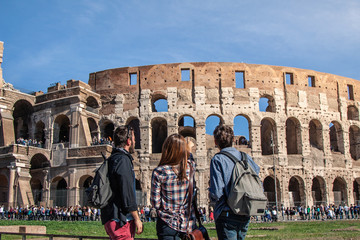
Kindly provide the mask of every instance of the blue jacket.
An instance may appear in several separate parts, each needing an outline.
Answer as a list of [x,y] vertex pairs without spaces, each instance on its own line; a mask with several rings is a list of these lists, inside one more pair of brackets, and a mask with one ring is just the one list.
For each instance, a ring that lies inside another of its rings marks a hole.
[[[218,218],[222,211],[229,211],[230,209],[226,202],[226,197],[229,192],[229,184],[233,169],[235,165],[228,157],[222,154],[217,154],[211,159],[210,168],[210,189],[209,187],[210,197],[211,201],[215,202],[214,211],[214,216],[215,220]],[[241,160],[241,153],[233,147],[228,147],[221,150],[220,152],[225,151],[230,153],[240,160]],[[248,163],[257,174],[259,174],[260,168],[252,159],[249,155],[247,155]]]

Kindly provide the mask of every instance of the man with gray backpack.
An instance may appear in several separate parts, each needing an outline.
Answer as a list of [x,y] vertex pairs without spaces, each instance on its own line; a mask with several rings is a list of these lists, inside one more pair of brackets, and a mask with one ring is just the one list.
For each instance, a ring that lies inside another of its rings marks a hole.
[[250,216],[257,215],[263,215],[267,203],[267,199],[264,193],[261,181],[258,175],[260,170],[259,166],[254,162],[250,156],[237,150],[232,147],[234,136],[233,130],[229,126],[223,125],[218,125],[214,131],[214,135],[215,145],[221,150],[211,159],[210,168],[210,187],[209,189],[211,202],[215,202],[214,211],[214,215],[217,233],[219,240],[226,239],[245,239],[250,220]]

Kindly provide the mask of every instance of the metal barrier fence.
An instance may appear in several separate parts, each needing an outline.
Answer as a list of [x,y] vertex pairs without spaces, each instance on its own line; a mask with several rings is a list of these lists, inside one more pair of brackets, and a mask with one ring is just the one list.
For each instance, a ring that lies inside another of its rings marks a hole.
[[[27,236],[32,237],[37,236],[41,237],[45,237],[51,240],[58,238],[64,239],[64,238],[84,240],[82,239],[109,239],[109,237],[97,236],[87,236],[69,235],[65,235],[47,234],[41,234],[23,233],[12,233],[0,232],[0,240],[1,240],[3,235],[13,235],[22,236],[22,238],[23,240],[27,239]],[[155,240],[157,239],[143,238],[136,238],[134,239],[141,240]]]

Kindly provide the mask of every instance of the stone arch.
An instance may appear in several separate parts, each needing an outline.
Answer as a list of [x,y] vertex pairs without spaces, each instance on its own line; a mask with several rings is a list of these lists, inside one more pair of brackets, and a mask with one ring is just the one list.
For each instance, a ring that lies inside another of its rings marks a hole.
[[349,141],[350,149],[349,149],[352,159],[357,160],[360,158],[360,129],[358,126],[352,125],[349,129]]
[[166,119],[158,117],[159,118],[156,118],[152,119],[151,123],[152,131],[152,153],[161,153],[162,151],[162,146],[168,134],[167,129],[167,123]]
[[70,122],[69,118],[65,115],[60,115],[56,117],[54,122],[53,139],[53,143],[69,142],[70,126]]
[[194,139],[196,139],[196,123],[194,118],[190,115],[183,115],[179,117],[178,126],[178,133],[184,137],[190,137]]
[[286,124],[286,138],[287,154],[301,154],[302,152],[301,130],[301,128],[299,120],[293,117],[291,117],[287,119]]
[[36,124],[35,129],[35,136],[34,136],[39,145],[39,147],[43,147],[45,143],[46,139],[45,138],[45,125],[42,121],[38,121]]
[[57,176],[59,177],[56,177],[52,180],[50,188],[50,200],[52,201],[53,205],[54,206],[65,207],[67,206],[67,202],[68,190],[67,192],[68,185],[66,181],[63,177]]
[[314,147],[320,150],[323,150],[323,138],[322,129],[322,125],[319,120],[314,119],[310,121],[309,126],[309,136],[310,146]]
[[359,112],[357,107],[353,105],[349,105],[351,106],[348,106],[347,111],[347,116],[348,120],[354,120],[359,121]]
[[136,179],[135,180],[135,187],[137,191],[142,191],[141,183],[140,180]]
[[336,177],[333,183],[333,189],[332,189],[334,197],[334,204],[337,205],[344,204],[348,204],[347,187],[346,181],[341,177]]
[[109,138],[112,141],[115,128],[115,126],[113,122],[109,120],[105,120],[101,125],[101,137],[105,139]]
[[13,109],[14,127],[15,135],[15,139],[21,138],[28,139],[29,139],[30,135],[31,121],[31,116],[33,112],[33,106],[26,100],[19,100],[14,104]]
[[37,169],[46,168],[50,167],[50,162],[43,154],[39,153],[37,153],[31,158],[30,165],[30,169],[33,170]]
[[35,205],[39,205],[39,204],[42,200],[43,190],[43,186],[40,179],[36,178],[31,178],[30,183],[31,188],[33,196],[34,203]]
[[86,106],[88,110],[95,109],[99,108],[99,104],[97,100],[92,96],[89,96],[86,100]]
[[360,203],[360,178],[356,178],[353,182],[353,190],[354,200],[354,204],[359,205]]
[[87,196],[85,190],[90,187],[91,184],[93,180],[93,177],[88,175],[84,175],[80,177],[78,182],[79,194],[80,198],[79,200],[79,204],[82,206],[86,206],[87,204]]
[[330,125],[329,126],[330,144],[330,150],[333,152],[339,152],[343,154],[344,154],[344,140],[342,127],[340,123],[336,121],[332,121]]
[[290,178],[288,188],[289,194],[289,198],[290,206],[305,206],[306,202],[305,186],[304,181],[300,176],[294,176]]
[[168,110],[168,103],[167,99],[165,95],[160,93],[155,93],[157,94],[153,94],[151,99],[152,107],[152,112],[167,112]]
[[259,100],[259,111],[262,112],[276,112],[275,98],[274,100],[273,96],[266,94],[263,95],[262,94]]
[[6,176],[1,174],[0,177],[0,205],[2,205],[7,206],[8,202],[8,196],[9,188],[8,190],[9,184],[8,180]]
[[[267,197],[268,201],[268,205],[273,206],[275,206],[276,199],[275,198],[275,185],[274,176],[267,176],[264,180],[263,182],[264,192]],[[276,189],[278,206],[281,201],[281,193],[280,182],[278,178],[276,178]]]
[[213,135],[213,132],[218,125],[223,124],[224,124],[224,120],[223,120],[222,116],[221,116],[217,114],[212,114],[207,116],[205,123],[206,133],[206,134],[211,135]]
[[251,133],[250,128],[251,130],[251,122],[250,118],[246,115],[240,114],[235,117],[233,123],[234,121],[234,127],[235,145],[246,145],[250,146]]
[[91,138],[92,140],[96,138],[96,139],[98,138],[98,134],[99,130],[98,129],[98,125],[96,121],[92,118],[87,118],[89,129],[91,136]]
[[313,205],[316,206],[323,204],[321,205],[326,205],[327,200],[326,195],[327,197],[326,188],[326,183],[323,177],[319,176],[317,176],[313,178],[312,183],[312,191]]
[[261,122],[261,143],[262,155],[269,155],[276,154],[278,153],[277,144],[277,139],[276,124],[274,120],[270,118],[264,118]]
[[140,122],[138,118],[133,117],[128,119],[126,125],[130,126],[134,129],[135,141],[135,149],[141,149],[141,137],[140,126]]

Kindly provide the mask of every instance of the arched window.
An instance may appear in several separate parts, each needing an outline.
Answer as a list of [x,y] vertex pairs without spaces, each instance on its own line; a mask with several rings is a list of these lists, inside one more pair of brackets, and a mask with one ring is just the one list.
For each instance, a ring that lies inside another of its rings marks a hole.
[[113,138],[114,128],[115,128],[114,124],[110,121],[106,121],[102,124],[101,131],[101,137],[104,139],[109,139],[111,142]]
[[[275,206],[276,205],[275,192],[275,186],[274,177],[272,176],[267,176],[264,180],[263,184],[264,190],[265,195],[266,195],[268,200],[268,204],[271,206]],[[278,206],[281,199],[281,194],[280,183],[278,179],[276,179],[276,191]]]
[[360,204],[360,178],[358,178],[354,180],[353,185],[354,203],[358,205]]
[[151,123],[152,129],[152,153],[161,153],[162,151],[162,146],[168,134],[167,131],[167,122],[165,119],[161,118],[154,118]]
[[178,127],[178,133],[184,137],[191,137],[195,139],[196,139],[196,127],[194,118],[190,116],[186,115],[183,116],[179,118]]
[[43,187],[40,180],[32,178],[30,181],[31,188],[33,196],[34,202],[37,206],[42,200],[42,195]]
[[60,177],[55,177],[57,178],[54,178],[51,184],[51,188],[50,192],[51,194],[50,199],[52,200],[53,204],[53,206],[66,207],[67,205],[67,194],[68,196],[67,187],[67,183],[64,178]]
[[45,124],[41,121],[40,121],[36,123],[35,136],[35,138],[38,143],[38,147],[44,147],[45,141]]
[[357,160],[360,158],[360,131],[359,127],[352,125],[351,127],[350,125],[349,134],[350,150],[350,154],[352,158],[352,159]]
[[302,152],[301,135],[300,122],[295,118],[288,118],[286,122],[286,138],[287,154],[301,154]]
[[31,158],[30,165],[31,166],[30,168],[31,170],[45,168],[50,167],[50,162],[43,154],[39,153],[37,153]]
[[206,119],[205,124],[206,134],[211,135],[213,135],[213,132],[217,126],[224,123],[224,121],[219,116],[215,115],[211,115]]
[[309,124],[309,132],[310,146],[314,147],[320,150],[323,150],[323,140],[322,131],[322,127],[321,123],[317,120],[311,120]]
[[98,136],[98,126],[96,122],[93,118],[89,118],[87,119],[88,123],[89,129],[91,135],[91,139],[95,139],[96,138],[97,140]]
[[99,105],[97,101],[94,97],[90,96],[89,96],[86,101],[86,105],[88,109],[89,108],[94,109],[99,108]]
[[339,123],[336,121],[332,121],[329,126],[330,144],[330,150],[333,152],[339,152],[343,154],[344,154],[344,145],[343,132],[340,123]]
[[344,179],[340,177],[338,177],[334,180],[333,185],[334,203],[337,206],[341,204],[347,204],[347,188],[346,183]]
[[87,204],[87,196],[85,190],[90,187],[91,184],[93,180],[93,177],[91,176],[85,175],[81,177],[79,181],[79,187],[80,205],[82,206],[86,206]]
[[28,101],[24,100],[18,100],[14,105],[13,115],[14,121],[15,139],[21,138],[25,139],[29,139],[29,130],[31,126],[31,116],[33,112],[33,108],[31,104]]
[[56,117],[54,124],[54,130],[53,143],[69,142],[69,141],[70,121],[68,117],[64,115],[60,115]]
[[141,149],[141,140],[140,133],[141,135],[140,130],[140,123],[139,119],[135,118],[136,119],[132,119],[127,125],[131,126],[134,130],[135,140],[135,149]]
[[326,200],[327,202],[326,195],[326,185],[325,181],[322,177],[318,176],[312,179],[312,195],[314,206],[318,206],[322,204],[322,205],[326,205]]
[[168,112],[168,102],[165,96],[161,94],[155,94],[152,98],[152,112]]
[[261,122],[261,141],[262,155],[267,155],[276,154],[278,153],[277,144],[277,139],[275,122],[272,119],[268,118],[264,118]]
[[265,95],[261,97],[259,101],[259,111],[262,112],[276,112],[275,103],[273,96]]
[[293,176],[295,177],[291,177],[289,183],[289,195],[290,205],[293,206],[304,206],[306,203],[306,199],[304,186],[304,182],[302,178],[298,176]]
[[239,115],[234,118],[234,129],[235,141],[235,145],[246,145],[250,147],[251,146],[250,141],[250,130],[249,121],[247,117],[248,116]]

